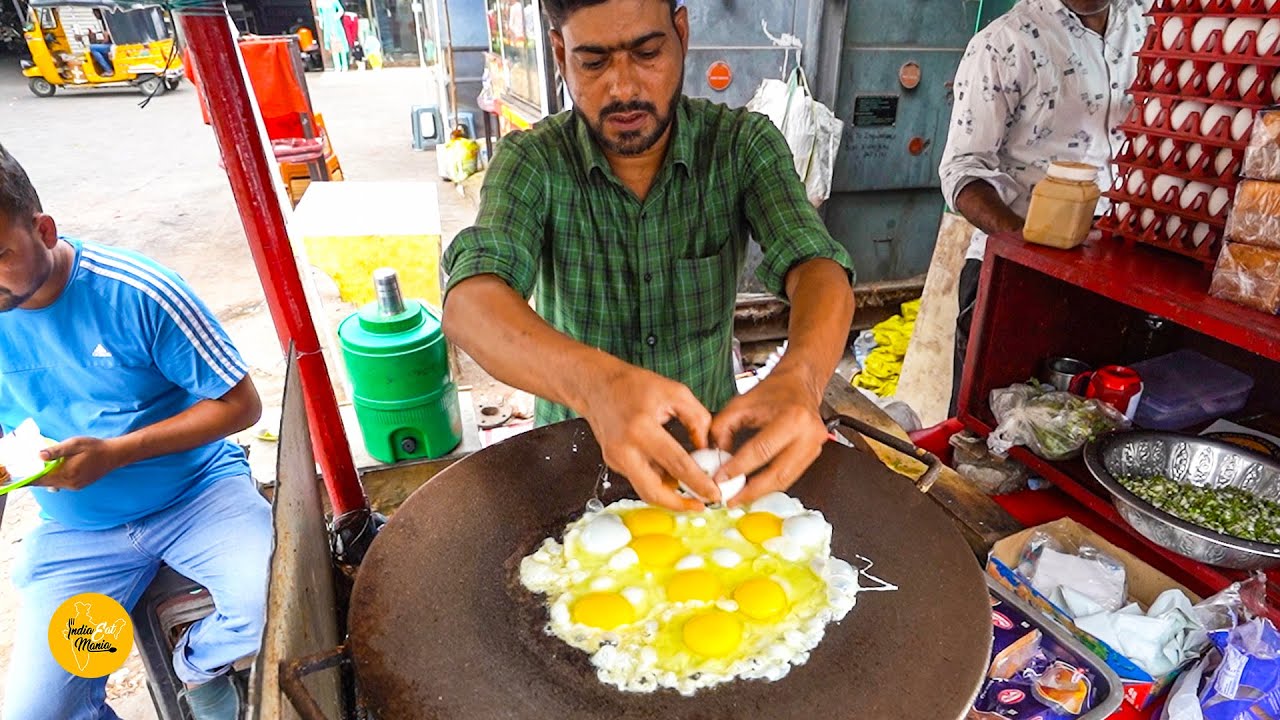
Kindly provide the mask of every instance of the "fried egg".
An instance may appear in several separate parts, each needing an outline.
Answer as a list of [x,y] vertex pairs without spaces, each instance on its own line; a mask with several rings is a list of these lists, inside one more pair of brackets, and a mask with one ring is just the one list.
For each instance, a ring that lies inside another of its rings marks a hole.
[[649,692],[668,687],[689,696],[701,689],[737,679],[777,680],[802,663],[822,640],[827,623],[841,621],[854,606],[858,592],[865,589],[859,585],[859,572],[846,562],[830,555],[831,527],[820,512],[807,510],[799,501],[782,493],[771,493],[743,509],[712,508],[698,513],[677,513],[632,500],[621,500],[568,524],[561,540],[549,539],[520,563],[521,583],[530,591],[545,595],[550,618],[545,631],[588,654],[600,680],[623,691]]

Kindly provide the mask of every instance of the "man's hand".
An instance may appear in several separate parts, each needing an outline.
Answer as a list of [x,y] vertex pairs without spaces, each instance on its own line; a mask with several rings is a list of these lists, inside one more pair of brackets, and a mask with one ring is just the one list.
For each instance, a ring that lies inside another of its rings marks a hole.
[[89,437],[75,437],[41,451],[41,457],[47,462],[62,458],[65,462],[34,484],[55,489],[80,490],[94,483],[110,472],[127,464],[121,453],[112,441]]
[[663,481],[669,479],[679,480],[701,497],[719,501],[719,489],[691,458],[689,454],[663,426],[675,418],[684,425],[696,447],[705,447],[711,420],[710,414],[685,385],[633,366],[620,364],[594,390],[582,414],[588,421],[602,449],[604,461],[612,469],[625,475],[643,501],[677,510],[695,511],[704,509],[703,503],[678,495],[675,487]]
[[776,371],[746,394],[736,397],[714,419],[711,429],[711,439],[721,449],[733,448],[735,434],[746,429],[758,430],[757,434],[734,452],[733,457],[720,468],[715,478],[718,483],[744,473],[750,477],[745,489],[729,502],[729,506],[741,506],[774,491],[786,491],[819,456],[828,433],[818,411],[819,401],[813,388],[797,375],[780,373]]

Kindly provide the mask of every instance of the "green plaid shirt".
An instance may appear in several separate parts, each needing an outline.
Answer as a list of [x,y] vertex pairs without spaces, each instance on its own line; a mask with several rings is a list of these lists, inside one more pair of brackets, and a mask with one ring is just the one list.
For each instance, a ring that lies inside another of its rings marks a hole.
[[[643,203],[618,179],[581,121],[571,112],[560,113],[502,141],[484,180],[476,224],[457,234],[444,256],[449,288],[475,275],[494,274],[528,299],[537,290],[536,307],[541,316],[563,333],[631,363],[684,383],[714,413],[736,393],[732,367],[732,317],[749,234],[761,244],[764,259],[756,272],[766,287],[783,298],[786,273],[795,265],[811,259],[830,258],[853,272],[849,254],[833,240],[807,198],[785,139],[764,115],[683,97],[678,106],[671,145],[650,193]],[[539,425],[572,418],[570,409],[539,399],[536,416]],[[556,373],[554,358],[528,358]]]

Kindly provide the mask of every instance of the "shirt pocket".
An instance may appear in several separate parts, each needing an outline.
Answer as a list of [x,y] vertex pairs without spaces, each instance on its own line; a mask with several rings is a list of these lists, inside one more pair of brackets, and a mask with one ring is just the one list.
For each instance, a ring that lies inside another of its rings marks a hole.
[[733,255],[726,247],[718,253],[707,257],[675,260],[673,268],[672,304],[677,327],[698,338],[709,337],[724,329],[731,323],[737,280],[733,262]]

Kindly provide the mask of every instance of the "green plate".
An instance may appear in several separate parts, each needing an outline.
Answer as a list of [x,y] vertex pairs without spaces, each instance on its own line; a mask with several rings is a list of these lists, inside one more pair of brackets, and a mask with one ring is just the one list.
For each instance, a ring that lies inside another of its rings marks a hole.
[[50,472],[61,465],[64,460],[63,457],[53,461],[47,462],[42,470],[28,477],[16,482],[0,485],[0,497],[15,489],[21,488],[29,485],[45,476]]

